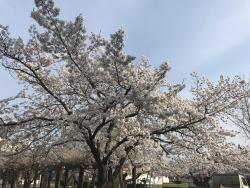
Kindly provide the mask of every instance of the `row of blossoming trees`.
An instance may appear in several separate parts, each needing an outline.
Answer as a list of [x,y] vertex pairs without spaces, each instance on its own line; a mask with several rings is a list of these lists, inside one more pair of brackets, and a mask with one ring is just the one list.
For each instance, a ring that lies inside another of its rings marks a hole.
[[[193,74],[194,86],[191,90],[193,98],[189,99],[184,99],[179,95],[185,84],[171,84],[165,79],[170,68],[168,63],[163,63],[157,68],[153,68],[145,57],[138,60],[124,52],[124,33],[121,29],[111,35],[110,39],[106,39],[97,34],[86,34],[82,16],[77,16],[74,21],[64,21],[59,18],[59,9],[55,7],[52,0],[35,0],[36,7],[31,14],[36,23],[29,28],[30,38],[26,43],[20,38],[12,38],[5,26],[0,26],[0,55],[1,65],[13,75],[22,84],[23,88],[18,95],[0,101],[0,123],[1,173],[3,188],[9,183],[13,188],[17,185],[16,181],[21,177],[25,188],[30,187],[31,183],[36,187],[36,180],[41,178],[40,187],[51,187],[51,176],[55,179],[54,186],[58,188],[61,181],[61,186],[67,187],[67,176],[72,175],[76,184],[79,188],[83,186],[83,173],[88,171],[92,179],[92,187],[95,183],[96,188],[111,187],[118,178],[121,187],[125,187],[123,171],[129,172],[129,166],[133,167],[131,181],[135,184],[137,178],[141,172],[151,170],[156,174],[173,175],[193,175],[210,174],[220,171],[236,171],[244,169],[239,164],[248,158],[248,151],[231,143],[227,142],[226,136],[233,136],[236,132],[224,129],[223,125],[232,120],[243,126],[242,121],[246,116],[248,110],[243,110],[241,103],[247,104],[248,92],[247,88],[248,84],[237,77],[232,79],[221,77],[217,84]],[[140,166],[140,173],[135,172]]]

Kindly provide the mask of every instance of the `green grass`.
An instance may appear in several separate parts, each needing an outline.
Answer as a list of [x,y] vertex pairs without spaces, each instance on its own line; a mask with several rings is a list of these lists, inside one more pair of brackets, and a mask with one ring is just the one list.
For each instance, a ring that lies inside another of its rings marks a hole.
[[162,185],[146,185],[145,188],[152,188],[150,187],[155,188],[162,188]]
[[189,187],[188,183],[177,183],[179,184],[175,183],[164,183],[162,186],[162,188],[188,188]]

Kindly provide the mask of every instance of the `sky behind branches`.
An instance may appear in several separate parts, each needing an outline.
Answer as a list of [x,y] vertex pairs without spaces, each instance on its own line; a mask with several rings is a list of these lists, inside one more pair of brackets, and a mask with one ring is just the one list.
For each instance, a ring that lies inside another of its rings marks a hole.
[[[85,17],[86,28],[88,33],[92,32],[99,33],[107,37],[118,29],[123,28],[126,32],[126,46],[125,48],[128,53],[137,57],[136,62],[142,55],[147,56],[153,66],[157,66],[169,59],[172,69],[169,74],[168,79],[174,82],[186,82],[189,87],[191,80],[190,73],[195,72],[212,80],[217,80],[221,74],[231,76],[238,74],[239,75],[248,78],[250,74],[250,0],[209,0],[205,1],[195,0],[158,0],[156,1],[148,0],[55,0],[56,4],[61,10],[61,16],[66,19],[72,19],[80,13]],[[28,39],[28,31],[29,25],[33,23],[30,17],[30,13],[34,6],[33,0],[0,0],[0,24],[9,25],[12,36],[20,36],[25,39]],[[17,81],[13,78],[0,66],[0,98],[4,98],[16,94],[20,86],[17,85]],[[183,95],[187,95],[188,89],[186,89]]]

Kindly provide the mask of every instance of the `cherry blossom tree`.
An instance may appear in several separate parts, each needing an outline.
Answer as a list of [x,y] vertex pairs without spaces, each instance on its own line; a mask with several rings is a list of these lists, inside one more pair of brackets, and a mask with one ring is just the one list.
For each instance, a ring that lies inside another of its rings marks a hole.
[[233,112],[229,113],[228,114],[228,119],[230,119],[234,125],[238,126],[241,132],[249,139],[250,137],[250,108],[249,95],[250,97],[249,88],[249,82],[245,81],[247,80],[242,80],[242,90],[244,91],[244,95],[235,108]]
[[[117,178],[123,166],[135,149],[157,143],[157,147],[170,155],[175,147],[191,148],[200,151],[205,141],[214,142],[208,138],[215,132],[222,136],[230,133],[219,127],[221,118],[232,109],[243,95],[241,79],[237,77],[231,79],[221,77],[217,85],[194,74],[195,85],[192,89],[194,98],[189,100],[180,98],[179,92],[184,88],[184,84],[171,84],[165,79],[170,68],[167,62],[162,64],[157,68],[153,68],[144,56],[136,63],[134,63],[135,58],[124,51],[124,30],[119,30],[106,39],[97,34],[86,34],[82,15],[77,16],[74,21],[65,21],[59,18],[59,9],[55,7],[53,0],[35,0],[36,7],[30,14],[37,24],[29,27],[30,38],[26,43],[20,38],[12,38],[6,26],[0,26],[0,58],[2,66],[16,76],[17,80],[23,84],[23,90],[16,97],[0,102],[2,113],[0,117],[1,135],[5,132],[6,138],[16,146],[15,152],[20,153],[43,144],[48,151],[63,144],[74,144],[91,154],[91,163],[97,173],[97,188],[102,188],[109,185],[109,181]],[[111,178],[107,178],[107,172],[111,165]]]

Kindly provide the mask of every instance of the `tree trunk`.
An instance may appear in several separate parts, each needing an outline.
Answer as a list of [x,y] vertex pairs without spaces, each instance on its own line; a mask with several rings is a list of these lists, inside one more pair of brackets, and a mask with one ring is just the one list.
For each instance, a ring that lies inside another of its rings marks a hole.
[[55,188],[59,188],[60,184],[60,175],[61,169],[59,168],[61,167],[57,168],[55,180]]
[[48,172],[43,172],[41,176],[40,187],[41,188],[47,188],[48,184]]
[[24,183],[23,188],[30,188],[31,182],[30,177],[30,173],[29,172],[25,172]]
[[66,168],[64,174],[64,183],[63,188],[67,188],[67,185],[68,181],[67,183],[68,178],[69,170],[70,169]]
[[11,188],[16,188],[16,178],[14,176],[12,180],[11,178],[10,187]]
[[83,179],[84,173],[84,169],[80,164],[79,169],[79,173],[78,177],[77,188],[83,188]]
[[17,171],[13,170],[11,174],[12,174],[12,177],[10,181],[10,188],[16,188],[17,187],[17,183],[18,175]]
[[112,181],[113,180],[112,173],[112,169],[113,168],[109,167],[108,172],[108,181]]
[[132,170],[132,184],[133,186],[131,187],[136,188],[136,167],[134,166]]
[[107,169],[105,165],[101,165],[98,167],[97,180],[96,188],[104,188],[107,182],[107,176],[106,178],[107,174]]
[[210,177],[206,176],[198,175],[194,176],[191,176],[193,181],[196,186],[205,187],[209,187],[209,183]]
[[43,183],[44,179],[44,175],[42,171],[42,174],[40,176],[40,183],[39,188],[42,188]]
[[38,170],[36,169],[35,171],[33,183],[33,188],[36,188],[36,185],[38,177]]
[[52,174],[52,170],[49,171],[48,179],[47,188],[50,188],[51,187],[50,183],[51,185]]
[[120,188],[126,188],[125,181],[125,177],[127,177],[123,175],[122,169],[121,168],[119,175],[119,180]]
[[116,177],[111,176],[114,175],[112,173],[113,169],[110,167],[109,167],[107,175],[108,180],[106,188],[107,187],[110,188],[108,187],[113,188],[115,179]]
[[2,182],[2,188],[6,188],[7,184],[7,181],[6,172],[3,173]]
[[30,188],[31,182],[30,180],[25,178],[23,188]]
[[119,163],[116,167],[112,175],[113,180],[114,180],[118,177],[122,170],[124,164],[126,160],[126,157],[125,157],[121,159]]

